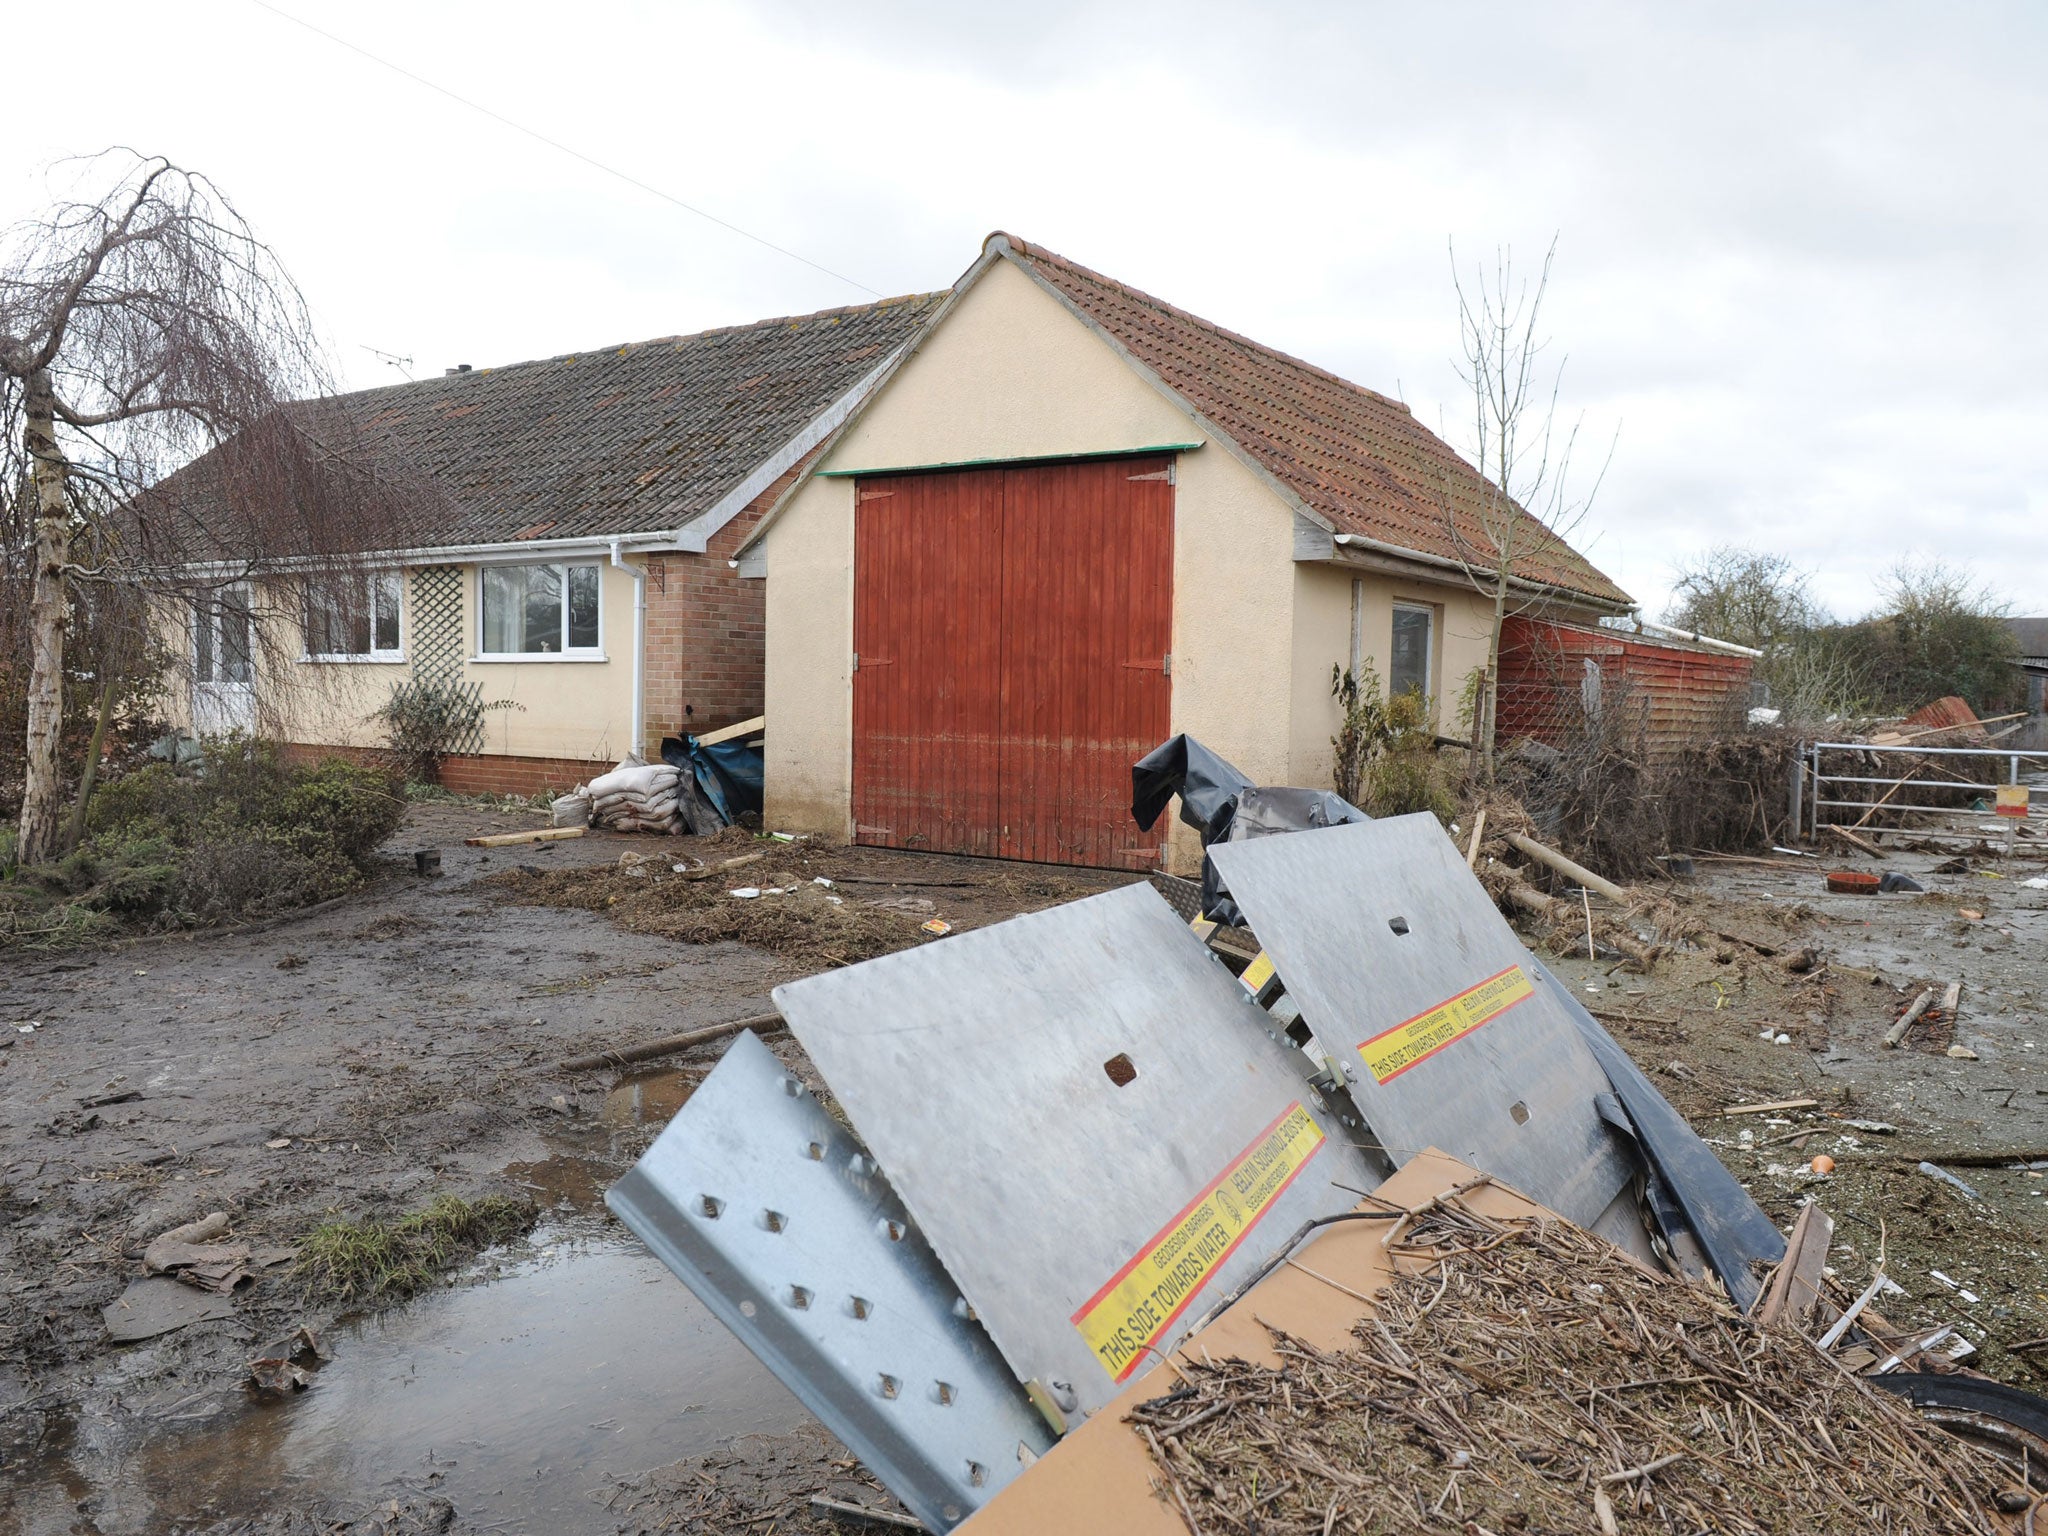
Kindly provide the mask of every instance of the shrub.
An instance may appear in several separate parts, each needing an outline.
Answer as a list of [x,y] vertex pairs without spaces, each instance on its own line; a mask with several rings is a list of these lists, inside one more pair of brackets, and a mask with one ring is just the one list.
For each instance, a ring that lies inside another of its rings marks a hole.
[[1378,673],[1367,664],[1360,673],[1332,665],[1332,691],[1344,713],[1338,734],[1331,739],[1335,757],[1334,787],[1339,795],[1371,816],[1382,817],[1428,811],[1448,824],[1457,809],[1453,775],[1436,753],[1432,701],[1415,692],[1384,699]]
[[88,836],[77,852],[56,863],[22,870],[0,887],[0,936],[51,944],[91,936],[115,921],[164,925],[225,919],[305,905],[344,893],[358,883],[370,854],[396,830],[406,806],[398,785],[382,771],[331,758],[309,768],[286,764],[274,746],[241,737],[209,744],[195,774],[157,763],[128,774],[100,790],[89,807]]
[[407,782],[438,783],[441,758],[448,754],[471,749],[485,713],[524,707],[509,698],[483,703],[478,685],[457,681],[414,678],[396,684],[385,702],[367,718],[384,726],[388,750]]

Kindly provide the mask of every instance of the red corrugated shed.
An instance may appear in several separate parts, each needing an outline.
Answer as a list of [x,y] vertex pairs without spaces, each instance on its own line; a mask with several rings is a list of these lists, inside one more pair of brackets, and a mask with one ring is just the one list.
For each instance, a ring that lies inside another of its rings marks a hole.
[[1952,695],[1936,700],[1904,718],[1894,730],[1880,733],[1872,739],[1882,742],[1892,739],[1912,740],[1926,746],[1986,746],[1990,738],[1966,699]]
[[[1743,718],[1753,658],[1684,643],[1615,630],[1512,616],[1504,621],[1501,640],[1497,741],[1506,744],[1522,736],[1555,743],[1581,725],[1589,695],[1613,699],[1618,682],[1647,710],[1646,740],[1652,754],[1670,751],[1706,732],[1724,728]],[[1598,669],[1595,683],[1588,666]]]

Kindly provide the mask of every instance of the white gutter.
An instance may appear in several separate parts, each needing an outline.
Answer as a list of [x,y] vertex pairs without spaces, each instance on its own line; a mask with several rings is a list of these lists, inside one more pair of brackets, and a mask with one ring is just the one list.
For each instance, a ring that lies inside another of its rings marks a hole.
[[622,557],[623,538],[615,538],[610,541],[610,562],[613,567],[626,572],[634,582],[635,592],[631,679],[631,757],[644,761],[645,737],[645,712],[644,689],[647,594],[647,573],[645,567],[628,564]]
[[1705,648],[1760,660],[1765,653],[1761,650],[1687,631],[1636,616],[1632,621],[1638,630],[1667,638],[1684,641]]
[[[1484,567],[1470,566],[1457,560],[1410,549],[1364,535],[1337,532],[1332,538],[1335,545],[1358,548],[1399,560],[1453,571],[1470,578],[1476,573],[1490,576],[1492,572]],[[1509,587],[1538,594],[1554,594],[1569,604],[1585,608],[1604,609],[1616,615],[1627,615],[1631,610],[1631,604],[1510,573],[1508,580]]]

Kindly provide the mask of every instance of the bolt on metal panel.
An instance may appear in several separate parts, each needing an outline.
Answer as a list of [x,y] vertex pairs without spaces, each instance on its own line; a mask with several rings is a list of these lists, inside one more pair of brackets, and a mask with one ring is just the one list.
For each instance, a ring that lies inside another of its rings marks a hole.
[[1579,1224],[1592,1224],[1631,1176],[1626,1153],[1600,1118],[1594,1100],[1610,1086],[1570,1016],[1549,989],[1538,984],[1539,967],[1495,908],[1433,816],[1420,814],[1214,846],[1208,853],[1322,1047],[1344,1072],[1373,1132],[1397,1165],[1432,1145],[1500,1178]]
[[640,1161],[605,1194],[609,1207],[931,1530],[946,1531],[979,1508],[1052,1443],[1052,1436],[866,1152],[752,1033],[742,1033]]
[[1306,1084],[1306,1063],[1155,891],[1138,884],[777,988],[773,998],[1015,1372],[1067,1415],[1087,1415],[1174,1348],[1192,1319],[1244,1278],[1304,1221],[1347,1210],[1379,1179]]

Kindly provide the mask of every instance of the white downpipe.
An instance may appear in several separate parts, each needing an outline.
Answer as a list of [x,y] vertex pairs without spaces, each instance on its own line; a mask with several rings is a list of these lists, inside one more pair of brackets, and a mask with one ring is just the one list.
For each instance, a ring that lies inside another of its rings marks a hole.
[[1645,619],[1637,615],[1632,620],[1638,630],[1649,634],[1683,641],[1721,652],[1759,659],[1765,654],[1760,650]]
[[626,572],[633,581],[635,594],[632,644],[631,717],[631,737],[630,756],[637,760],[644,760],[645,740],[645,712],[644,693],[647,592],[647,573],[644,567],[627,563],[622,556],[622,540],[614,537],[610,542],[610,562],[613,567]]

